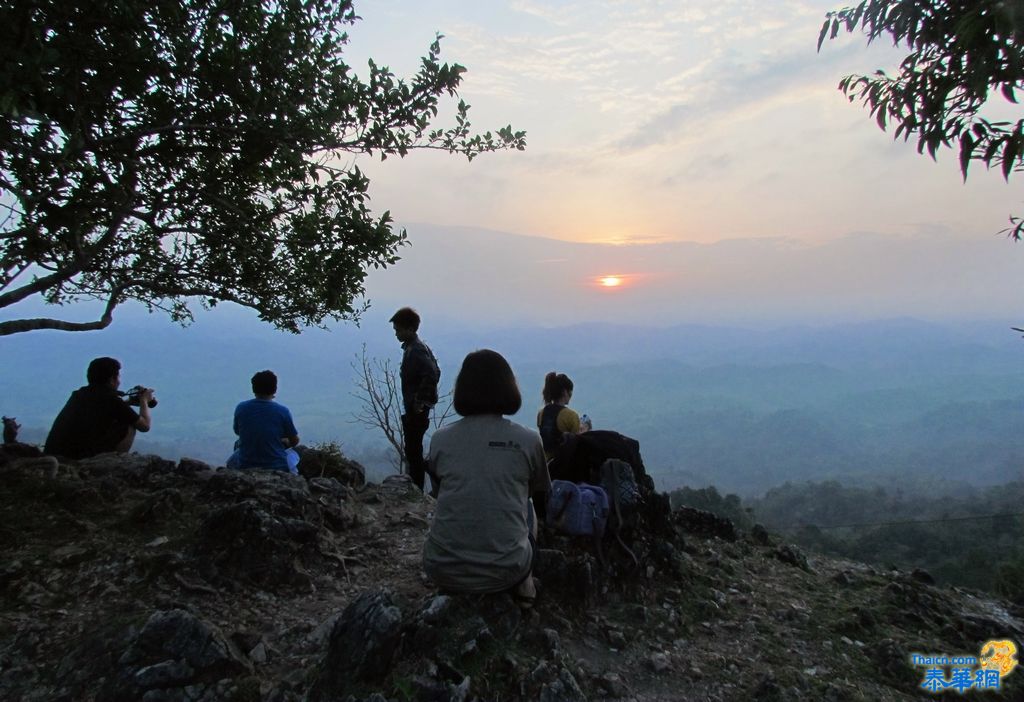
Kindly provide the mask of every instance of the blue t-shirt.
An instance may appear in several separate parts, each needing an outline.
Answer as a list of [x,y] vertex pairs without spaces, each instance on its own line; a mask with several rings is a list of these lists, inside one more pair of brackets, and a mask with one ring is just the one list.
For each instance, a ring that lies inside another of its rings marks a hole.
[[284,406],[272,400],[252,399],[237,404],[234,416],[234,431],[239,437],[239,459],[241,468],[259,468],[289,471],[286,450],[280,439],[298,435],[290,411]]

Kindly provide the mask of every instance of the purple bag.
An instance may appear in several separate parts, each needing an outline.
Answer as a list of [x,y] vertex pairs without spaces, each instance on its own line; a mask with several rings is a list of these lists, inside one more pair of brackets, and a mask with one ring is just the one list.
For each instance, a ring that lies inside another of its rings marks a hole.
[[609,502],[607,494],[601,487],[582,483],[578,484],[561,480],[553,480],[547,497],[546,523],[558,531],[569,535],[594,535],[599,537],[603,535],[609,514]]

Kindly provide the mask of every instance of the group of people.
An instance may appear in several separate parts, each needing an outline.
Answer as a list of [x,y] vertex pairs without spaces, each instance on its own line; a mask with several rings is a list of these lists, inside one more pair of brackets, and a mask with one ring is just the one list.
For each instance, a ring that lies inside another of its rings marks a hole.
[[[389,319],[404,351],[400,371],[403,414],[404,451],[411,482],[423,491],[428,474],[437,501],[433,520],[423,548],[423,567],[428,576],[444,591],[472,593],[509,592],[527,607],[536,594],[532,573],[537,551],[537,529],[551,481],[547,462],[567,435],[589,430],[589,422],[569,407],[574,385],[566,375],[552,372],[546,375],[542,394],[545,404],[538,413],[536,432],[506,418],[519,412],[523,401],[515,375],[505,358],[493,350],[478,350],[466,355],[453,386],[453,406],[460,419],[433,432],[426,457],[422,443],[437,401],[440,368],[430,348],[419,337],[420,315],[404,306]],[[152,425],[150,407],[155,404],[153,389],[137,387],[130,394],[133,409],[120,390],[120,363],[111,357],[92,360],[87,371],[88,385],[74,391],[56,419],[45,444],[46,453],[75,460],[105,452],[130,450],[136,433],[149,431]],[[289,409],[276,401],[277,377],[267,369],[252,376],[253,398],[236,405],[233,424],[237,448],[227,462],[228,468],[261,469],[296,472],[298,433]]]

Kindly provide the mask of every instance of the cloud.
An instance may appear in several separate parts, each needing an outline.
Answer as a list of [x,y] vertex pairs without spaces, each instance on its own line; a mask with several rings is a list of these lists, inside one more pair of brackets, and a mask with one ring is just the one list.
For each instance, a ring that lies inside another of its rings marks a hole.
[[705,128],[713,121],[720,121],[757,112],[768,105],[805,100],[810,93],[818,94],[823,86],[832,86],[839,78],[834,68],[852,52],[846,47],[827,60],[815,63],[807,54],[781,54],[751,61],[736,55],[724,55],[716,61],[706,63],[700,73],[689,72],[672,80],[675,93],[683,96],[680,101],[666,108],[639,125],[616,142],[615,146],[623,151],[634,151],[677,141],[693,128]]
[[[397,267],[370,276],[367,290],[376,303],[387,307],[415,297],[425,307],[450,310],[464,320],[509,319],[550,325],[586,321],[623,321],[664,324],[684,322],[745,323],[755,320],[798,321],[835,321],[900,316],[949,318],[1013,316],[1024,290],[1024,282],[1018,274],[1023,248],[982,236],[967,236],[947,229],[911,226],[901,235],[864,231],[813,244],[789,237],[725,240],[710,244],[671,242],[636,245],[580,244],[473,229],[415,225],[416,244]],[[627,275],[633,283],[609,294],[592,286],[595,278],[612,274]]]

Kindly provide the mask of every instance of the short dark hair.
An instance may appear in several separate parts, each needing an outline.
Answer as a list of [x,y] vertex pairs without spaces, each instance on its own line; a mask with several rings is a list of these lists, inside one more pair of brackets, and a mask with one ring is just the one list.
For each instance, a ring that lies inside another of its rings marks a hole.
[[277,377],[271,370],[263,370],[253,375],[251,380],[252,390],[255,395],[276,395],[278,382]]
[[573,383],[566,374],[551,372],[546,374],[542,395],[544,401],[548,403],[557,401],[563,394],[567,392],[571,394],[574,387]]
[[87,371],[87,380],[90,385],[101,385],[105,384],[118,375],[121,368],[120,361],[110,357],[101,357],[92,360],[89,365]]
[[402,327],[411,328],[414,332],[418,330],[421,321],[420,317],[416,311],[410,307],[404,307],[395,312],[389,321]]
[[455,411],[462,416],[487,414],[512,415],[519,411],[522,404],[521,394],[514,373],[506,360],[496,351],[485,349],[472,352],[466,356],[455,382],[453,402]]

